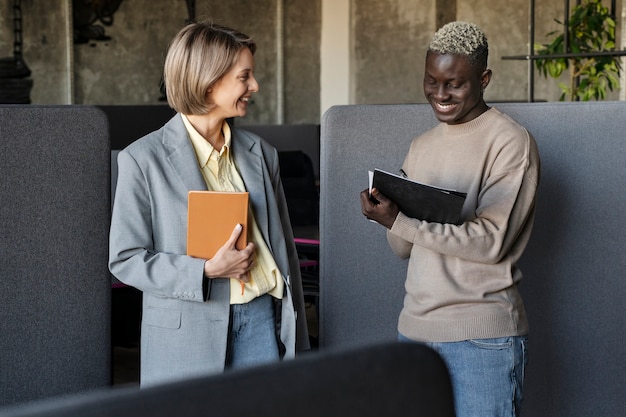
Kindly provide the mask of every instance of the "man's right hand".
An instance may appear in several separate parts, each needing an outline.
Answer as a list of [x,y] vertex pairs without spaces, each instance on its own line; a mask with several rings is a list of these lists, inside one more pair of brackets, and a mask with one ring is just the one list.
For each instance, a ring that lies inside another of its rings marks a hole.
[[[362,214],[369,219],[373,220],[390,229],[391,229],[399,212],[399,209],[396,203],[389,199],[375,188],[373,188],[370,195],[369,189],[363,190],[360,195]],[[374,198],[377,201],[373,201]]]

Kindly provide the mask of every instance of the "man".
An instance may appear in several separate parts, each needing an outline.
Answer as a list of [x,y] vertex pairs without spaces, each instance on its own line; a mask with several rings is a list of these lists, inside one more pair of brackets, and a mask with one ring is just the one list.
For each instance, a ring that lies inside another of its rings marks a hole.
[[517,287],[523,275],[516,265],[530,237],[535,211],[535,197],[540,175],[540,161],[535,141],[529,133],[512,119],[486,104],[482,94],[492,78],[492,71],[487,68],[488,44],[484,34],[476,25],[453,21],[438,30],[429,44],[425,65],[424,93],[440,123],[412,141],[402,169],[412,180],[468,193],[461,214],[464,223],[458,225],[433,223],[408,217],[398,209],[397,205],[375,189],[362,191],[361,196],[362,214],[388,228],[387,237],[391,248],[399,257],[409,257],[404,304],[398,322],[399,340],[426,343],[437,351],[448,365],[454,391],[457,416],[519,416],[522,396],[528,328],[524,306]]

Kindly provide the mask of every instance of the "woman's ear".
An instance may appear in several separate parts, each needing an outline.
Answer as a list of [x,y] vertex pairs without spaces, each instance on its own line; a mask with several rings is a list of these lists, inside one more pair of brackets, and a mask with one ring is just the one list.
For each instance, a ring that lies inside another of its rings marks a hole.
[[205,95],[205,99],[206,103],[211,103],[212,101],[212,89],[210,86],[206,91]]

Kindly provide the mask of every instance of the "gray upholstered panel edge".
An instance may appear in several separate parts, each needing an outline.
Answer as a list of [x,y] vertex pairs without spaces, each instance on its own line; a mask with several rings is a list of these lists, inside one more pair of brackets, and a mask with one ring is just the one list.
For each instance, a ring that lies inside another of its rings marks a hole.
[[[521,285],[530,322],[530,362],[527,371],[524,416],[573,417],[595,415],[621,415],[626,405],[625,377],[626,373],[626,316],[622,308],[626,291],[626,102],[595,102],[590,103],[501,103],[495,105],[525,126],[536,138],[542,158],[542,173],[534,232],[521,264],[525,277]],[[367,170],[375,167],[394,171],[399,168],[412,138],[437,123],[428,105],[356,105],[333,107],[324,114],[321,126],[320,265],[320,342],[323,349],[339,346],[355,346],[395,338],[397,316],[402,304],[406,263],[394,257],[387,245],[382,226],[368,222],[361,214],[358,193],[367,186]]]
[[0,406],[110,385],[111,373],[110,318],[110,276],[107,268],[110,209],[110,150],[107,121],[101,110],[88,106],[0,106],[0,295],[2,302],[0,325]]

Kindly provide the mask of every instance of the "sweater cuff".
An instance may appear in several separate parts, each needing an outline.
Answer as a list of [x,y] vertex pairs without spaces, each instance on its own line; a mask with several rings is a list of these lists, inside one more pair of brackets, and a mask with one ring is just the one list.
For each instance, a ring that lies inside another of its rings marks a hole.
[[421,221],[407,216],[401,212],[399,212],[390,230],[391,233],[408,241],[413,242],[417,228],[421,222]]

